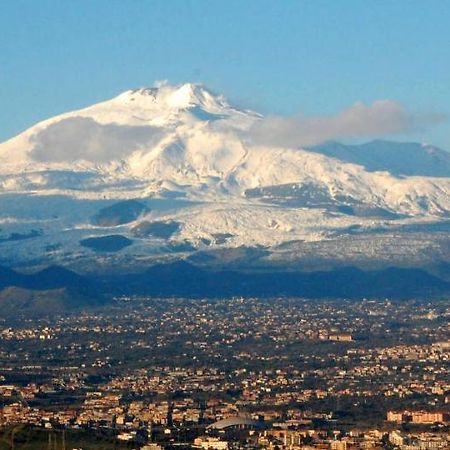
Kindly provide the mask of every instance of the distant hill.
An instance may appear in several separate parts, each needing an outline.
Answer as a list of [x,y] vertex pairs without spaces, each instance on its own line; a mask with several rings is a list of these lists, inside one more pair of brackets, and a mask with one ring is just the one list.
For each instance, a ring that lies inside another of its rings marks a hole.
[[95,282],[87,277],[78,274],[61,266],[50,266],[34,273],[26,274],[4,267],[0,266],[0,289],[11,286],[21,287],[25,289],[38,290],[48,290],[64,288],[73,288],[83,290],[87,292],[99,290]]
[[215,298],[237,296],[255,296],[264,298],[282,296],[295,296],[309,298],[390,298],[403,299],[419,297],[447,295],[450,293],[450,283],[419,269],[409,269],[391,268],[374,271],[365,271],[352,267],[327,271],[307,272],[272,271],[256,272],[230,271],[225,270],[209,271],[184,261],[178,261],[173,263],[156,265],[140,274],[129,274],[125,276],[117,276],[108,281],[110,288],[127,293],[139,293],[145,295],[167,297],[175,296],[199,298]]
[[108,301],[103,292],[101,286],[97,284],[95,280],[82,276],[62,267],[56,266],[52,266],[31,274],[25,274],[0,266],[0,316],[29,315],[50,315],[59,313],[105,305]]
[[89,295],[72,288],[64,288],[48,290],[32,290],[11,286],[0,291],[0,317],[7,317],[11,319],[15,317],[26,316],[49,316],[102,306],[106,303],[105,299],[97,295]]

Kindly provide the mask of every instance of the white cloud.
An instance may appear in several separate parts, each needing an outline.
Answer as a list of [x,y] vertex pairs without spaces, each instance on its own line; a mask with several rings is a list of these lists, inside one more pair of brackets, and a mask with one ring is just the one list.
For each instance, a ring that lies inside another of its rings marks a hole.
[[400,103],[390,100],[377,100],[371,105],[367,105],[361,102],[357,102],[348,108],[333,116],[308,117],[301,115],[292,117],[270,116],[262,119],[254,124],[250,130],[249,135],[253,143],[261,145],[273,145],[289,147],[295,147],[315,145],[329,140],[351,138],[371,138],[378,137],[411,131],[424,126],[444,121],[444,116],[439,114],[419,115],[414,115],[407,111]]
[[38,161],[49,162],[71,162],[81,160],[103,163],[127,157],[134,151],[143,146],[153,146],[161,135],[159,129],[149,126],[124,126],[111,124],[103,125],[90,118],[76,117],[62,120],[51,125],[31,138],[34,147],[31,153],[33,158]]

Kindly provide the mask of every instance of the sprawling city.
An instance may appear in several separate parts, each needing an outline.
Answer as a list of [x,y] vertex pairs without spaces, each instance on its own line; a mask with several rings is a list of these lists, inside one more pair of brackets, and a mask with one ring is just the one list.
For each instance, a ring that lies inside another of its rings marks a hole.
[[[296,298],[203,300],[132,298],[117,298],[116,306],[97,311],[51,319],[31,319],[12,325],[0,321],[0,379],[2,444],[23,448],[69,448],[72,442],[97,442],[85,448],[186,448],[225,449],[229,448],[330,449],[408,448],[433,449],[449,448],[450,404],[450,305],[448,301],[318,300]],[[32,438],[36,443],[34,447],[19,447]]]

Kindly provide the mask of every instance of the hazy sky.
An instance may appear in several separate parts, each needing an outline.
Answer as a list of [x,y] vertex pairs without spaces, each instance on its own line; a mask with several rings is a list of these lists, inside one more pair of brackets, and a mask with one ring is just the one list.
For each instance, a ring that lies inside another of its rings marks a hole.
[[[168,80],[174,83],[189,81],[201,82],[214,91],[224,94],[233,102],[268,114],[314,116],[321,124],[324,116],[345,117],[357,101],[369,105],[381,100],[395,101],[410,117],[450,117],[450,0],[330,0],[326,1],[254,0],[146,0],[0,0],[0,142],[38,121],[59,113],[85,106],[116,95],[126,89],[152,85],[155,80]],[[415,130],[395,137],[402,139],[426,141],[450,149],[450,121],[427,120],[418,121]]]

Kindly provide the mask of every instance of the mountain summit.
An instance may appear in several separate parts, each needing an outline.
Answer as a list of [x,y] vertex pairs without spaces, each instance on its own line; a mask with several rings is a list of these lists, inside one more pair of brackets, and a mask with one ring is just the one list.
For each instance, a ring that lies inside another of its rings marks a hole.
[[141,104],[150,108],[156,104],[173,109],[179,109],[188,108],[196,106],[202,107],[208,109],[219,109],[229,107],[224,98],[215,95],[200,84],[187,83],[181,85],[173,86],[164,84],[159,87],[147,88],[141,88],[127,91],[119,95],[115,100],[126,102],[136,102]]

